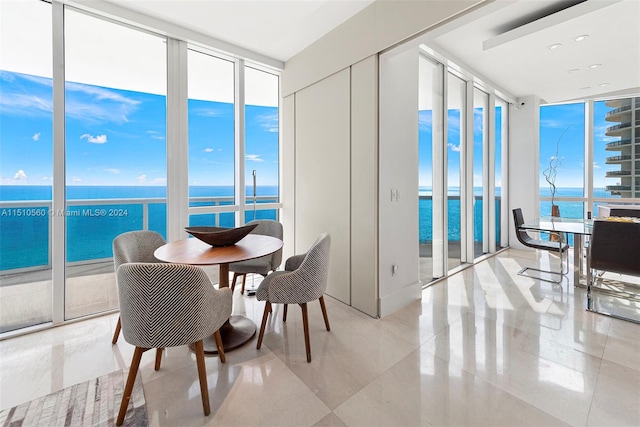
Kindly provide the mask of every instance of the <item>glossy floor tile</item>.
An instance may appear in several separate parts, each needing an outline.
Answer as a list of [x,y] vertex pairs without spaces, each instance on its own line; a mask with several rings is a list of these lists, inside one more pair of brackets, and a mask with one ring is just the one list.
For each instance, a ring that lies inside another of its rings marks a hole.
[[[640,325],[585,311],[586,294],[568,278],[559,286],[516,275],[523,265],[547,266],[555,260],[530,252],[509,250],[423,289],[422,299],[382,319],[374,319],[326,296],[331,331],[326,330],[318,303],[309,304],[312,363],[306,363],[300,308],[291,305],[286,324],[282,320],[282,307],[277,306],[268,321],[262,348],[257,351],[255,336],[247,345],[227,353],[227,363],[221,364],[217,357],[207,357],[206,364],[212,414],[203,416],[194,354],[187,347],[167,348],[160,371],[153,370],[154,352],[143,354],[141,372],[150,423],[154,426],[504,426],[640,426]],[[110,340],[118,316],[114,314],[0,341],[0,410],[130,365],[133,349],[122,336],[114,347]],[[239,286],[234,297],[234,314],[246,315],[259,325],[265,304],[239,293]]]

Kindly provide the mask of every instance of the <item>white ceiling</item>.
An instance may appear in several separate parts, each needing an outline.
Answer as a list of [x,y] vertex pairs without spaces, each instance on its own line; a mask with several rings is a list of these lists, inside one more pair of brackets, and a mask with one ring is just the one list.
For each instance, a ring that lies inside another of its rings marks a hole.
[[[564,0],[496,0],[461,18],[440,27],[422,37],[433,49],[443,51],[461,65],[467,65],[501,88],[515,96],[537,95],[547,102],[558,102],[576,99],[585,99],[640,91],[640,0],[590,0],[585,2]],[[213,1],[199,0],[108,0],[108,2],[172,23],[277,60],[286,61],[373,2],[373,0],[292,0],[288,1],[258,0]],[[574,37],[585,34],[590,36],[582,42],[575,42]],[[563,44],[557,49],[548,51],[547,46],[556,43]],[[495,47],[484,49],[483,44],[487,41]],[[593,64],[602,64],[597,68],[588,68]]]
[[284,62],[375,1],[373,0],[184,0],[106,0],[109,2],[192,30],[223,41]]
[[[498,0],[425,36],[426,44],[434,49],[443,51],[479,72],[494,83],[516,96],[537,95],[548,103],[615,96],[624,93],[640,93],[640,0],[590,0],[585,2],[536,0],[510,1]],[[585,40],[578,42],[574,39],[581,35],[589,35]],[[549,51],[548,46],[559,43],[560,47]],[[595,64],[601,64],[596,68],[588,68]],[[562,6],[567,8],[557,12]]]

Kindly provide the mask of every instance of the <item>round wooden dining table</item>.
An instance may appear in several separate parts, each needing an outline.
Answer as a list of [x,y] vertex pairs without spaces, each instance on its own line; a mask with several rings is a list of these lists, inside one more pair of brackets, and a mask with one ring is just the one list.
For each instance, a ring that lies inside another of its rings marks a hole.
[[[196,238],[187,238],[166,244],[155,250],[154,255],[157,259],[165,262],[196,265],[219,265],[219,287],[229,287],[229,264],[236,262],[257,258],[274,253],[283,246],[282,240],[269,236],[254,234],[249,234],[234,245],[219,247],[214,247]],[[240,315],[234,315],[220,328],[224,350],[226,352],[234,349],[249,341],[255,335],[256,325],[252,320]],[[213,355],[218,353],[214,337],[212,336],[204,340],[205,354]]]

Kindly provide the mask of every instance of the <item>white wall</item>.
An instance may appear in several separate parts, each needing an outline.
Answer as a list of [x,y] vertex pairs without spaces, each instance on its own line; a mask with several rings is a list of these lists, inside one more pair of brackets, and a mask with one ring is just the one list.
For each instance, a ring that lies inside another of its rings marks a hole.
[[421,290],[419,279],[418,210],[418,98],[418,52],[416,48],[397,54],[393,51],[380,56],[380,99],[379,154],[380,158],[379,181],[379,213],[380,217],[379,238],[379,273],[380,315],[384,316],[420,298]]
[[[281,78],[282,94],[285,98],[283,143],[284,153],[295,151],[295,164],[287,163],[283,168],[295,171],[295,207],[283,189],[283,219],[295,217],[295,252],[301,252],[321,230],[331,232],[333,240],[330,278],[327,293],[373,316],[387,314],[419,298],[417,164],[417,51],[412,49],[410,55],[397,60],[410,68],[411,78],[397,70],[389,74],[388,90],[396,86],[407,98],[401,101],[399,94],[393,98],[400,109],[397,114],[389,110],[387,136],[383,145],[378,145],[378,112],[385,101],[378,102],[378,53],[483,1],[439,1],[435,0],[401,1],[377,1],[287,62]],[[390,205],[390,188],[397,189],[401,200]],[[391,265],[399,265],[396,275],[391,276]],[[286,169],[282,176],[292,176]],[[285,247],[289,244],[285,233]]]
[[350,167],[351,163],[350,144],[350,69],[345,69],[295,94],[295,235],[295,248],[298,253],[305,252],[322,232],[329,232],[332,240],[327,294],[350,305],[350,230],[351,210]]
[[357,266],[351,270],[351,302],[354,307],[374,317],[378,315],[378,269],[377,265],[378,255],[378,208],[378,151],[377,147],[378,133],[378,56],[373,56],[351,66],[351,237],[351,266]]
[[509,110],[509,237],[510,246],[519,249],[528,249],[517,240],[513,218],[512,209],[521,207],[525,221],[539,216],[538,208],[539,204],[539,184],[538,180],[539,158],[539,116],[540,98],[536,96],[527,96],[519,99]]

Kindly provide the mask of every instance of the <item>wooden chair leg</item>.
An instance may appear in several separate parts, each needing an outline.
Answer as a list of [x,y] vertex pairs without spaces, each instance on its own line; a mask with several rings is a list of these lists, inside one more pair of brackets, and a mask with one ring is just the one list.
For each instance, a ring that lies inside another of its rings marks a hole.
[[246,280],[247,274],[243,274],[242,284],[241,293],[244,294],[245,290]]
[[307,362],[311,362],[310,339],[309,335],[308,312],[306,303],[300,304],[302,310],[303,324],[305,341],[305,345],[307,358]]
[[160,368],[161,364],[163,349],[163,348],[157,348],[156,351],[155,366],[154,368],[157,372]]
[[261,327],[258,338],[257,346],[256,348],[260,350],[261,346],[265,329],[269,313],[271,312],[271,303],[268,301],[266,301],[265,307],[262,320]]
[[197,366],[200,385],[201,393],[204,415],[207,416],[210,414],[210,404],[208,388],[207,380],[206,375],[206,369],[204,357],[203,341],[201,340],[195,343],[195,349]]
[[324,296],[321,296],[319,299],[324,320],[327,332],[328,331],[330,331],[330,326],[327,313],[326,307],[324,299]]
[[287,316],[287,314],[288,304],[284,304],[283,315],[283,322],[286,322]]
[[218,330],[214,332],[214,336],[216,343],[217,348],[219,357],[221,363],[225,363],[226,362],[226,358],[220,332],[220,330]]
[[231,289],[232,293],[234,292],[237,278],[239,274],[234,272],[233,279],[232,277]]
[[134,353],[125,388],[123,394],[118,416],[116,421],[116,425],[119,426],[123,423],[130,399],[139,367],[139,366],[143,351],[144,352],[149,349],[144,348],[136,347]]
[[118,319],[117,323],[112,340],[112,344],[116,345],[121,329],[121,321],[119,316]]

